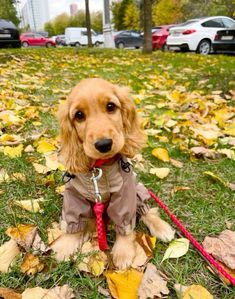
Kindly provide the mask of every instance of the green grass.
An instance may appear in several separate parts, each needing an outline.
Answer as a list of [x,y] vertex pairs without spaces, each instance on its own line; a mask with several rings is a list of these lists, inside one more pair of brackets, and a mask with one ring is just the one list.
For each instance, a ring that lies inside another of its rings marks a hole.
[[[231,56],[214,55],[206,56],[188,54],[155,52],[150,56],[144,56],[138,51],[126,51],[95,49],[58,49],[38,49],[0,50],[0,112],[1,110],[1,101],[8,99],[9,109],[12,109],[10,103],[17,103],[17,99],[22,99],[39,111],[39,117],[27,120],[21,128],[18,126],[0,127],[1,133],[20,134],[27,139],[24,146],[34,143],[27,137],[44,131],[47,137],[55,137],[59,131],[55,115],[59,101],[64,99],[66,94],[80,79],[90,77],[102,77],[115,83],[130,86],[135,94],[145,93],[145,99],[141,101],[138,108],[144,110],[144,116],[150,119],[148,127],[156,129],[154,122],[156,116],[168,113],[168,108],[156,108],[149,112],[144,106],[168,100],[160,92],[165,91],[172,92],[179,85],[184,87],[187,94],[197,90],[203,95],[210,95],[212,91],[221,90],[223,96],[235,89],[234,71],[235,67],[235,58]],[[149,137],[149,146],[143,152],[144,159],[155,167],[168,167],[172,170],[167,178],[160,181],[154,176],[147,173],[139,173],[140,178],[148,188],[152,188],[185,225],[190,232],[201,242],[208,235],[218,234],[226,228],[225,221],[231,221],[234,227],[235,212],[234,207],[234,192],[204,175],[203,171],[211,171],[227,182],[235,182],[235,162],[225,157],[215,160],[198,159],[195,163],[191,161],[188,153],[180,151],[179,146],[170,142],[160,144],[156,138]],[[55,192],[55,188],[62,184],[60,171],[54,171],[55,184],[45,185],[45,175],[36,174],[31,161],[43,161],[42,156],[36,152],[23,154],[21,158],[11,159],[0,152],[0,163],[10,176],[14,173],[19,172],[25,175],[27,181],[13,180],[0,184],[0,189],[4,191],[0,198],[0,238],[1,244],[9,238],[4,233],[8,227],[23,223],[31,223],[37,225],[42,238],[46,243],[47,237],[46,230],[51,223],[59,220],[61,213],[62,197]],[[74,264],[70,262],[56,264],[52,257],[42,257],[46,263],[48,271],[30,277],[22,274],[19,269],[22,255],[11,272],[0,275],[0,286],[22,291],[26,288],[39,285],[47,288],[68,283],[73,288],[77,298],[104,298],[97,291],[98,284],[107,287],[104,277],[96,278],[78,272]],[[160,264],[167,245],[157,241],[153,262],[169,277],[170,298],[177,298],[173,288],[174,283],[203,285],[218,299],[228,299],[235,298],[235,289],[226,286],[208,271],[206,262],[202,259],[192,246],[186,255],[176,260],[168,260]],[[44,212],[40,214],[27,213],[13,205],[13,200],[44,197]],[[178,168],[160,161],[151,155],[151,149],[159,146],[167,148],[171,157],[184,163],[183,168]],[[180,191],[171,196],[171,191],[174,186],[188,186],[190,190]],[[17,111],[23,118],[27,107]],[[40,126],[34,126],[34,120],[42,122]],[[172,133],[163,130],[164,135],[170,137]],[[228,99],[228,105],[234,105],[234,101]],[[162,211],[161,216],[169,221]]]

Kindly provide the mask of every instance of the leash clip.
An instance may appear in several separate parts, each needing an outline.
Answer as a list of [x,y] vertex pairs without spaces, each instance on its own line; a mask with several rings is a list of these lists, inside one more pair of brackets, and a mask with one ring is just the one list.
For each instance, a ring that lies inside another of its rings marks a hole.
[[98,202],[102,202],[102,198],[100,193],[98,185],[98,181],[102,176],[103,172],[101,168],[95,168],[92,170],[92,174],[91,181],[93,182],[95,197],[95,201]]

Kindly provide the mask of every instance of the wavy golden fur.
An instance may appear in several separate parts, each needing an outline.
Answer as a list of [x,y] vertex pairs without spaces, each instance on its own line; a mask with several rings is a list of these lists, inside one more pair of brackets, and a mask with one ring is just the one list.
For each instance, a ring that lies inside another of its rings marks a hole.
[[[145,135],[141,129],[138,116],[128,88],[118,86],[99,78],[92,78],[83,80],[75,86],[65,102],[59,107],[58,117],[60,125],[61,147],[61,154],[64,164],[68,171],[72,173],[87,172],[90,168],[96,159],[102,159],[109,158],[119,153],[131,158],[142,148],[146,140]],[[95,147],[95,142],[103,138],[111,138],[113,141],[112,149],[107,153],[101,153]],[[107,111],[107,105],[111,103],[116,107],[113,111]]]

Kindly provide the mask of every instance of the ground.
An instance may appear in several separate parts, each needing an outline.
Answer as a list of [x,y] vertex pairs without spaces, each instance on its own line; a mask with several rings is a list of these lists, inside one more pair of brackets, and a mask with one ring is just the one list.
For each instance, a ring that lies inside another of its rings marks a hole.
[[[12,142],[16,144],[23,143],[25,149],[30,144],[36,150],[38,145],[37,135],[42,133],[39,139],[44,137],[57,147],[58,124],[55,117],[59,102],[64,100],[71,89],[80,79],[90,77],[101,77],[116,83],[129,86],[133,90],[134,100],[143,119],[142,124],[149,136],[148,144],[139,159],[144,159],[135,165],[140,179],[162,199],[200,242],[204,240],[205,236],[218,234],[229,226],[233,231],[235,218],[234,201],[234,194],[229,183],[235,183],[234,142],[233,133],[229,132],[234,114],[235,56],[212,55],[206,56],[178,53],[167,53],[157,52],[145,57],[138,51],[127,51],[96,49],[43,49],[0,50],[0,119],[0,137],[4,134],[14,134],[23,139],[17,141],[17,136]],[[51,223],[59,220],[61,213],[62,196],[56,192],[56,187],[62,185],[61,170],[52,171],[49,179],[47,174],[37,174],[31,162],[44,163],[43,155],[37,151],[27,153],[23,151],[20,157],[12,158],[4,152],[6,141],[0,139],[0,164],[11,178],[0,183],[1,194],[0,205],[0,244],[9,239],[4,232],[9,227],[24,223],[36,224],[42,239],[47,242],[46,230]],[[10,287],[18,291],[39,285],[47,288],[68,283],[75,291],[77,298],[104,298],[97,292],[97,286],[107,287],[103,277],[96,278],[78,272],[70,262],[55,263],[53,258],[46,258],[47,272],[31,276],[23,275],[18,269],[23,257],[20,257],[10,273],[0,274],[0,287]],[[160,263],[168,245],[157,241],[153,263],[169,278],[170,298],[177,298],[173,288],[174,283],[204,285],[217,299],[229,299],[235,297],[235,290],[226,286],[215,276],[208,271],[207,264],[192,246],[186,255],[178,259],[170,259]],[[14,200],[34,199],[44,197],[43,206],[43,213],[32,213],[23,211],[14,204]],[[161,161],[152,155],[152,150],[159,147],[167,149],[170,157],[183,163],[177,167],[173,163]],[[213,149],[213,157],[196,157],[190,149],[194,146]],[[170,168],[170,174],[162,180],[155,175],[149,173],[150,168],[165,167]],[[13,111],[12,120],[1,118],[2,110]],[[223,181],[214,180],[204,171],[210,171]],[[19,177],[13,180],[14,173],[22,173],[25,179]],[[230,150],[225,154],[217,155],[221,149]],[[161,215],[165,220],[170,221],[162,210]],[[177,186],[190,188],[177,191]],[[206,130],[210,136],[204,134]]]

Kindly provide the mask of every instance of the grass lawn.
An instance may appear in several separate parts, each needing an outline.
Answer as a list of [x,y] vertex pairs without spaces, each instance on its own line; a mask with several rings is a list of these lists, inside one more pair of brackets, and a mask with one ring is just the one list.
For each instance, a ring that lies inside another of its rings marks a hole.
[[[129,86],[133,91],[134,99],[143,118],[143,125],[149,136],[148,144],[142,154],[143,161],[136,165],[136,171],[144,184],[155,191],[197,239],[202,242],[206,236],[219,234],[229,226],[233,231],[235,227],[234,191],[228,187],[227,183],[235,183],[234,132],[229,131],[234,115],[235,91],[235,57],[219,55],[202,56],[189,54],[156,52],[149,56],[144,56],[138,51],[127,51],[96,49],[38,49],[0,50],[0,166],[10,177],[5,181],[0,179],[0,245],[9,239],[5,232],[8,227],[24,223],[30,223],[36,225],[43,240],[47,243],[47,229],[52,222],[59,221],[61,213],[62,196],[56,192],[56,187],[62,184],[61,176],[62,172],[58,170],[43,175],[36,172],[32,163],[45,163],[44,156],[37,151],[38,141],[44,137],[57,147],[58,124],[55,117],[59,101],[64,100],[71,89],[80,79],[90,77],[101,77],[118,84]],[[97,286],[107,287],[104,277],[95,278],[87,274],[79,273],[71,262],[55,263],[52,257],[42,257],[45,261],[47,271],[30,276],[20,273],[20,265],[23,258],[23,253],[9,273],[0,274],[0,287],[9,287],[21,292],[27,288],[38,286],[47,288],[68,283],[73,289],[77,298],[106,298],[98,293]],[[170,259],[160,263],[168,244],[157,241],[153,261],[169,278],[168,286],[170,290],[169,298],[177,298],[173,286],[176,282],[184,285],[200,284],[207,288],[216,299],[235,299],[235,289],[225,285],[208,271],[206,263],[191,245],[187,254],[178,259]],[[35,199],[44,197],[42,213],[26,212],[14,204],[15,200]],[[4,149],[9,142],[22,143],[24,148],[31,145],[35,151],[22,153],[20,157],[12,158],[4,153]],[[183,163],[181,168],[160,160],[150,154],[156,146],[167,149],[171,158]],[[190,148],[200,146],[211,149],[214,153],[212,158],[204,157],[196,158],[191,152]],[[155,167],[170,167],[170,174],[162,181],[148,171]],[[210,171],[223,180],[224,184],[204,174],[205,171]],[[8,141],[1,139],[2,134],[18,135]],[[175,186],[189,187],[189,189],[171,193]],[[227,155],[217,154],[223,149],[227,150]],[[8,111],[8,118],[2,116],[2,111]],[[170,222],[162,210],[161,216]],[[23,174],[23,178],[15,173]],[[205,130],[210,134],[205,136]]]

